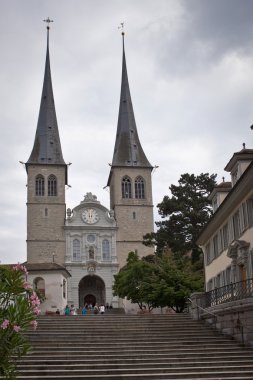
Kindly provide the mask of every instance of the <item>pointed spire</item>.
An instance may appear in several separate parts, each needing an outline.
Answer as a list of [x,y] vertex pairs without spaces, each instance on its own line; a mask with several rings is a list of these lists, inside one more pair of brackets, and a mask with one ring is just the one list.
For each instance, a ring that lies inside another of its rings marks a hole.
[[152,166],[149,162],[142,148],[138,135],[134,114],[131,98],[126,65],[125,50],[124,31],[122,31],[123,54],[122,65],[122,73],[121,90],[119,112],[117,130],[112,166],[131,166],[148,167],[152,168]]
[[57,121],[54,100],[51,76],[49,50],[49,23],[53,21],[49,19],[43,21],[48,22],[47,29],[47,43],[46,58],[44,80],[41,101],[37,127],[33,149],[27,164],[52,164],[65,165],[62,153]]

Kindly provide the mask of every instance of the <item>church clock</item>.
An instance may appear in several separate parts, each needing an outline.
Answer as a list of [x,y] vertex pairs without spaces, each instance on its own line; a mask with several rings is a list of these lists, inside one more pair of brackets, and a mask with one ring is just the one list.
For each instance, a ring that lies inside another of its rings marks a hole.
[[84,222],[90,224],[95,224],[99,219],[99,217],[97,211],[93,209],[87,209],[82,212],[82,217]]

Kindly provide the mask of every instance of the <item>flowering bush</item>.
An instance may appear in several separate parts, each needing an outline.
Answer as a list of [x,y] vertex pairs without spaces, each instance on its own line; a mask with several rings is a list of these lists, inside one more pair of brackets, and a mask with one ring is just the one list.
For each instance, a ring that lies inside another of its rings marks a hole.
[[16,363],[19,358],[27,353],[30,347],[23,333],[30,327],[36,330],[37,326],[36,318],[40,311],[39,309],[40,301],[37,295],[33,290],[31,286],[27,281],[27,272],[26,267],[20,264],[18,264],[13,267],[8,267],[0,266],[0,375],[7,379],[14,379],[16,372]]

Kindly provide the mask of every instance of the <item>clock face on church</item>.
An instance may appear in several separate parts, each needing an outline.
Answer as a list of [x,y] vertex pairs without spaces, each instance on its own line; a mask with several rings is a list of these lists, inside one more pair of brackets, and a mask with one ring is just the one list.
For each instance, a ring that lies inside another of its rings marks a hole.
[[87,209],[82,212],[82,217],[84,222],[90,224],[95,224],[99,219],[99,217],[97,211],[93,209]]

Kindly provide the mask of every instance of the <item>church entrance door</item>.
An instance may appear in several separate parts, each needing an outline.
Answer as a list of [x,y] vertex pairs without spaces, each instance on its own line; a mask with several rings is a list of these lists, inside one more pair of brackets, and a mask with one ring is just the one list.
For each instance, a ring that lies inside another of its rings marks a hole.
[[105,284],[103,280],[99,277],[95,275],[87,275],[80,280],[79,285],[79,307],[82,308],[85,304],[86,303],[90,304],[91,303],[94,307],[94,304],[98,303],[99,305],[102,304],[106,304]]
[[96,303],[96,297],[94,295],[90,294],[89,294],[85,296],[84,299],[84,305],[86,305],[87,303],[88,306],[91,305],[94,307],[94,306]]

